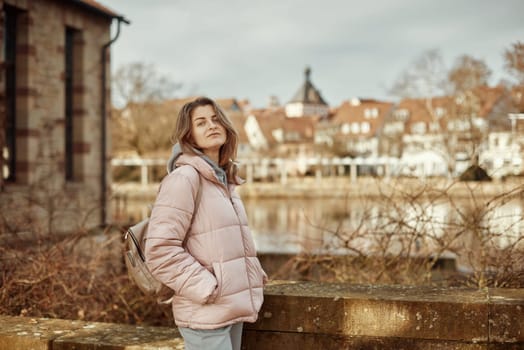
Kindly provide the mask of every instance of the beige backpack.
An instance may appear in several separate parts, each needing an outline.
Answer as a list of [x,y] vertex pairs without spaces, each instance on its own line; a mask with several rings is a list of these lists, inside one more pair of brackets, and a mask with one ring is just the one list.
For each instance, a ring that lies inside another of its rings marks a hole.
[[[151,273],[147,266],[144,251],[149,221],[149,217],[128,228],[125,234],[125,261],[130,279],[139,287],[144,294],[149,295],[156,295],[158,303],[169,304],[173,300],[174,291],[155,278]],[[197,195],[195,202],[195,210],[191,222],[192,223],[200,203],[201,195],[201,179],[199,174],[199,183]]]

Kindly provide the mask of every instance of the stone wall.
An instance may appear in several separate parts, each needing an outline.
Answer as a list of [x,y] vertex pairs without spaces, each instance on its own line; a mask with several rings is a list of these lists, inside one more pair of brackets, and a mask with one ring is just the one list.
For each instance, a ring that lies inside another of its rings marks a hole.
[[266,299],[257,324],[246,326],[244,345],[249,349],[448,349],[524,349],[524,290],[496,289],[476,290],[440,288],[368,286],[298,282],[277,284],[267,287],[265,293]]
[[[345,284],[324,284],[308,282],[283,282],[273,282],[265,288],[265,301],[257,323],[245,325],[243,337],[243,349],[301,350],[318,349],[399,349],[408,350],[415,349],[462,350],[507,349],[511,350],[524,349],[524,290],[498,289],[473,290],[349,285]],[[19,350],[34,349],[43,350],[132,349],[136,350],[155,349],[183,349],[183,341],[175,328],[146,327],[77,321],[0,316],[0,349]]]
[[[110,39],[111,16],[101,16],[80,6],[74,2],[46,0],[38,1],[14,0],[0,0],[0,9],[6,4],[17,11],[16,48],[16,180],[3,183],[0,197],[5,204],[15,195],[28,196],[40,190],[39,196],[55,199],[54,207],[59,207],[62,212],[70,210],[75,214],[70,218],[62,217],[54,219],[58,227],[68,230],[89,212],[86,224],[92,226],[100,224],[102,197],[106,194],[101,187],[101,177],[109,175],[101,173],[102,147],[102,98],[104,94],[109,97],[108,91],[102,91],[102,48]],[[66,27],[74,31],[73,52],[72,113],[73,127],[72,148],[73,178],[66,180],[65,171],[65,49]],[[31,209],[33,214],[44,220],[49,217],[47,208],[40,208],[36,205]],[[110,77],[108,60],[106,75]],[[5,104],[5,99],[1,98],[0,103]],[[6,13],[2,12],[1,23]],[[44,202],[49,198],[44,198],[40,200]]]

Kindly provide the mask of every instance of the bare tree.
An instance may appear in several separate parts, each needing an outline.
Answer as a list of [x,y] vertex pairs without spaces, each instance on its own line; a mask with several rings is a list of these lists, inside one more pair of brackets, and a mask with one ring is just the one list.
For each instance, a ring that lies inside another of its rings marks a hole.
[[463,55],[456,60],[455,65],[449,70],[448,77],[454,92],[464,92],[471,91],[480,86],[488,85],[488,82],[491,75],[491,71],[484,61],[480,60],[468,55]]
[[420,56],[405,70],[394,84],[390,91],[395,96],[415,98],[420,107],[429,115],[428,129],[433,131],[433,151],[439,151],[447,163],[448,172],[450,176],[455,167],[457,154],[466,154],[472,165],[477,165],[479,148],[486,136],[487,128],[486,121],[481,118],[481,109],[486,103],[487,95],[484,91],[491,72],[487,65],[481,60],[465,55],[458,58],[454,66],[448,71],[444,66],[440,54],[436,49],[424,53]]
[[518,81],[520,85],[524,85],[524,43],[519,41],[513,43],[509,49],[505,50],[504,55],[505,67],[507,71],[515,77]]
[[132,63],[118,69],[113,78],[113,82],[116,104],[120,107],[114,109],[112,114],[113,120],[113,149],[117,152],[133,152],[141,156],[169,149],[171,135],[177,114],[176,107],[169,103],[169,98],[173,97],[180,86],[161,76],[152,65],[147,65],[143,63]]
[[135,62],[119,67],[116,71],[112,79],[114,100],[117,107],[124,107],[128,104],[133,104],[155,102],[159,102],[173,97],[175,92],[182,86],[173,82],[167,78],[160,75],[154,65],[140,62]]
[[508,72],[517,79],[517,84],[512,87],[513,102],[515,107],[517,111],[522,112],[524,111],[524,42],[515,42],[509,49],[505,50],[504,55],[505,67]]
[[[465,285],[479,288],[492,287],[521,288],[524,284],[524,237],[518,233],[524,222],[520,214],[512,214],[504,208],[520,194],[524,188],[521,184],[494,196],[485,196],[481,187],[477,184],[454,182],[444,186],[429,182],[419,183],[398,179],[391,182],[376,182],[380,193],[376,199],[361,196],[347,197],[347,201],[359,201],[359,212],[351,212],[348,205],[334,219],[336,223],[327,226],[321,221],[310,220],[309,224],[318,229],[322,235],[321,248],[314,251],[304,250],[279,268],[271,278],[278,279],[319,280],[323,281],[380,284],[425,285]],[[463,268],[463,272],[441,267],[448,263],[451,259]]]
[[447,131],[455,136],[456,143],[454,146],[455,151],[466,153],[472,166],[478,166],[479,148],[487,136],[488,126],[486,121],[482,120],[481,113],[482,106],[485,104],[488,97],[483,88],[488,86],[488,82],[492,72],[484,61],[468,55],[463,55],[458,58],[448,74],[448,78],[453,90],[454,103],[450,112]]
[[[452,138],[445,137],[444,126],[441,119],[440,106],[436,106],[437,100],[442,99],[440,96],[446,95],[449,91],[448,73],[443,61],[440,51],[436,49],[432,49],[424,52],[412,61],[390,88],[390,94],[399,97],[412,99],[412,104],[416,104],[415,108],[428,114],[430,119],[428,122],[431,126],[433,136],[432,141],[432,149],[440,153],[446,160],[448,171],[450,176],[455,164],[455,158],[450,151],[448,146]],[[408,125],[410,116],[403,119],[404,125]],[[403,141],[398,148],[403,149],[405,145]],[[416,143],[407,148],[417,148]]]
[[438,49],[432,49],[424,52],[413,60],[403,72],[399,76],[390,89],[390,93],[394,96],[416,98],[430,98],[433,96],[445,94],[448,90],[447,72],[443,60],[441,53]]

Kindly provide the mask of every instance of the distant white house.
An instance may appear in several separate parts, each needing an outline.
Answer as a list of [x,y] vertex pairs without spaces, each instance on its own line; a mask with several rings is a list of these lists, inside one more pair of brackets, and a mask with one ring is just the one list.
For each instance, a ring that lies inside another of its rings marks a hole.
[[524,172],[524,113],[509,113],[508,118],[512,127],[505,130],[490,132],[487,142],[480,156],[479,162],[488,168],[490,176],[498,178],[508,175],[517,175]]
[[391,113],[393,107],[393,103],[368,99],[354,98],[348,101],[345,101],[339,106],[328,120],[322,122],[317,129],[315,139],[318,144],[325,144],[331,147],[335,154],[342,156],[363,157],[378,157],[379,153],[379,143],[380,131],[384,123],[386,116]]
[[[486,86],[478,88],[467,97],[455,96],[433,97],[414,99],[403,99],[385,121],[381,134],[381,155],[396,156],[400,159],[402,173],[407,172],[416,176],[458,176],[471,165],[477,162],[486,169],[490,175],[507,174],[509,165],[513,164],[511,169],[516,174],[522,171],[517,166],[523,162],[511,154],[518,154],[521,148],[513,141],[520,132],[512,132],[507,114],[512,108],[506,90],[500,86],[491,88]],[[441,162],[443,166],[436,166],[437,162]],[[464,100],[470,97],[470,101]]]
[[245,126],[244,124],[244,129],[248,139],[251,146],[254,150],[259,150],[268,149],[269,143],[264,134],[258,121],[256,116],[253,114],[249,114],[246,119]]
[[446,160],[441,152],[428,149],[414,152],[404,152],[397,165],[397,169],[394,169],[394,174],[399,175],[418,177],[435,176],[446,176],[448,172],[446,164],[447,164]]

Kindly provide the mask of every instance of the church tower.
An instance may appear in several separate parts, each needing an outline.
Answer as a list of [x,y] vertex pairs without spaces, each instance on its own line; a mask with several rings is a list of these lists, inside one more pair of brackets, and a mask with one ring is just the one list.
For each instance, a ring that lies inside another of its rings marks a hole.
[[291,100],[285,105],[285,110],[287,117],[295,117],[314,116],[325,117],[329,112],[329,107],[321,95],[319,90],[315,88],[310,79],[311,71],[310,67],[306,67],[305,72],[305,80],[303,84],[299,89]]

